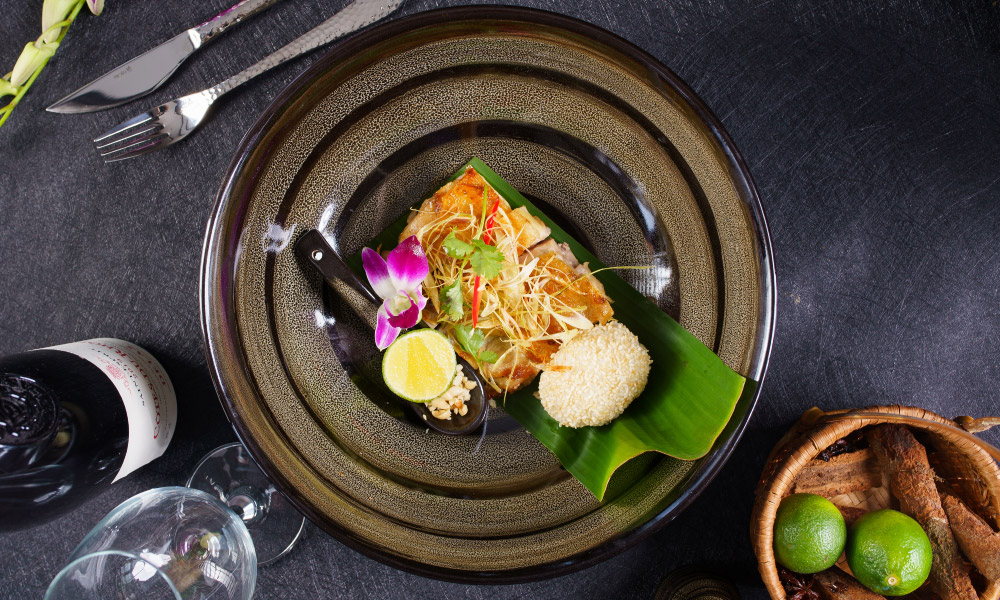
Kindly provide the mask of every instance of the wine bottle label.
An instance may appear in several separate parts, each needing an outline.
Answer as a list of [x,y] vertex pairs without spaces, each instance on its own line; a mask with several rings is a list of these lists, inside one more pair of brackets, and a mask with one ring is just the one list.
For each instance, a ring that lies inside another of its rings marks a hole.
[[176,423],[176,398],[174,389],[164,369],[154,357],[138,346],[118,339],[101,338],[55,346],[48,348],[74,354],[100,368],[114,384],[123,401],[128,422],[129,436],[125,457],[119,471],[113,481],[117,481],[163,454],[173,435]]

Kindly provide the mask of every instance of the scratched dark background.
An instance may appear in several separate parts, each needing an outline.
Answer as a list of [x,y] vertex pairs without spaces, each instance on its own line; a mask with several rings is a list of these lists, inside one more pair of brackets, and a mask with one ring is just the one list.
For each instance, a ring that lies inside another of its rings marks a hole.
[[[754,486],[767,450],[803,410],[901,402],[920,405],[950,416],[1000,414],[996,392],[1000,374],[1000,183],[1000,8],[994,0],[910,0],[900,1],[537,0],[517,3],[558,11],[607,28],[653,54],[687,81],[722,120],[754,175],[772,232],[778,284],[778,316],[771,364],[759,406],[734,457],[694,505],[648,540],[590,569],[556,579],[523,585],[482,587],[445,583],[397,571],[348,549],[313,526],[288,559],[260,571],[257,598],[590,598],[613,599],[651,598],[660,579],[678,565],[711,564],[728,576],[748,599],[767,596],[756,572],[748,531]],[[337,11],[345,1],[286,0],[209,45],[154,96],[106,112],[77,116],[45,113],[43,107],[101,73],[219,11],[233,0],[108,0],[105,15],[81,15],[49,66],[0,133],[0,354],[99,336],[128,338],[151,350],[165,363],[179,392],[179,431],[166,455],[56,522],[0,537],[0,598],[38,598],[84,534],[117,503],[150,487],[181,484],[204,451],[235,439],[214,394],[202,352],[196,293],[202,237],[217,185],[241,137],[271,98],[316,57],[307,57],[257,79],[224,102],[206,131],[156,156],[109,166],[100,163],[89,141],[95,134],[158,102],[194,91],[236,71]],[[5,2],[0,15],[0,72],[10,69],[22,46],[39,34],[40,0]],[[400,15],[460,2],[411,0]]]

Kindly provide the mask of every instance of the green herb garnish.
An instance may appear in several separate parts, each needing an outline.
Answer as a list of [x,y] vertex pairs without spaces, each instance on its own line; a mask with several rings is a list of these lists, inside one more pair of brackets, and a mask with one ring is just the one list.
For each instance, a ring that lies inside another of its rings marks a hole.
[[499,275],[503,267],[504,255],[496,246],[487,243],[480,239],[475,239],[471,243],[463,241],[457,238],[453,230],[444,240],[442,247],[446,254],[455,258],[465,258],[469,260],[475,274],[486,279],[492,279]]
[[471,243],[460,240],[455,235],[455,230],[451,231],[442,244],[442,248],[446,254],[455,258],[467,258],[474,251],[474,247]]
[[457,278],[451,283],[441,288],[442,305],[448,318],[453,321],[457,321],[462,318],[464,311],[464,301],[461,286],[461,279]]
[[493,363],[497,361],[499,357],[495,352],[484,350],[482,349],[486,342],[486,337],[482,330],[465,325],[458,324],[453,327],[456,340],[464,351],[470,355],[475,357],[478,362],[483,363]]
[[480,276],[488,280],[497,277],[503,268],[504,254],[496,247],[487,243],[482,240],[477,239],[472,242],[475,249],[470,256],[470,263],[475,274]]

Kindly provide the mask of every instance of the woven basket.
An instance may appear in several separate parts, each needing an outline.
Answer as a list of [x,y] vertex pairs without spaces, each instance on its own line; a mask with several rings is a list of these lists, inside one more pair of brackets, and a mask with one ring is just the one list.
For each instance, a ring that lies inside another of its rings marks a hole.
[[[786,594],[780,581],[773,551],[773,526],[777,509],[781,499],[790,494],[797,476],[805,465],[833,443],[860,428],[889,421],[895,414],[923,419],[928,423],[907,424],[910,429],[931,443],[933,452],[932,466],[939,477],[953,484],[957,493],[967,505],[994,526],[1000,526],[1000,469],[985,447],[970,439],[956,423],[924,409],[902,406],[880,406],[863,409],[868,413],[884,413],[886,417],[850,417],[851,410],[824,412],[816,408],[810,409],[777,445],[769,457],[757,489],[751,528],[751,534],[760,573],[769,593],[774,600],[785,600]],[[836,497],[833,502],[842,506],[860,506],[868,510],[887,507],[889,496],[882,487],[859,498]],[[962,417],[959,422],[970,431],[980,431],[999,422],[993,418],[978,420]],[[1000,600],[1000,583],[996,582],[980,594],[981,600]],[[831,418],[844,419],[830,422]]]

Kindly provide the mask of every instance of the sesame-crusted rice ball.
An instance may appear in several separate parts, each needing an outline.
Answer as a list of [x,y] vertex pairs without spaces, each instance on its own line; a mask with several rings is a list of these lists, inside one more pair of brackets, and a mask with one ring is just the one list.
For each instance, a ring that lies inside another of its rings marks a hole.
[[565,344],[554,354],[540,378],[538,391],[542,406],[561,425],[574,428],[605,425],[620,415],[645,387],[650,369],[651,361],[648,351],[631,331],[619,322],[613,321],[580,333]]

